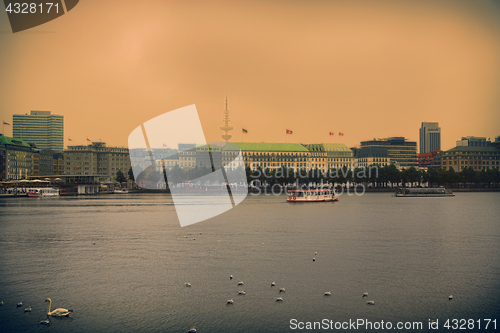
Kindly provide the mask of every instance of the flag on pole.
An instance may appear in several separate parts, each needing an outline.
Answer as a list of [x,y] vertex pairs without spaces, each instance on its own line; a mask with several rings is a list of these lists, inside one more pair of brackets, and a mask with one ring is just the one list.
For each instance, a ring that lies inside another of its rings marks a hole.
[[335,134],[333,132],[329,132],[330,137],[331,136]]
[[87,141],[91,142],[91,140],[87,138]]
[[20,128],[24,129],[28,128],[26,127],[22,125],[21,124]]
[[243,128],[242,129],[243,134],[244,133],[248,133],[248,130],[247,130]]
[[3,120],[3,125],[10,125],[10,124],[4,121]]
[[292,131],[287,129],[286,132],[286,134],[292,134],[293,132]]
[[74,141],[70,138],[68,138],[69,141]]
[[167,145],[163,143],[163,147],[166,148],[167,146]]
[[339,131],[339,136],[343,136],[344,134],[340,132]]

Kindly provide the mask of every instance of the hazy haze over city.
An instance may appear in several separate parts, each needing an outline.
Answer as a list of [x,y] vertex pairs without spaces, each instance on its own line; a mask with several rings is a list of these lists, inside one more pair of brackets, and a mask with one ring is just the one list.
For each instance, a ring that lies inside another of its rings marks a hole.
[[[451,149],[462,135],[494,137],[500,135],[500,6],[492,1],[218,1],[211,2],[121,1],[86,0],[62,17],[35,28],[12,34],[5,11],[0,12],[0,56],[2,60],[0,118],[11,123],[13,114],[23,114],[35,110],[48,110],[65,117],[65,144],[87,144],[87,137],[93,141],[105,141],[108,145],[126,146],[129,133],[140,124],[158,115],[187,105],[196,104],[207,141],[221,141],[222,111],[228,95],[233,141],[318,143],[325,142],[342,142],[351,147],[364,140],[401,135],[416,142],[421,121],[438,121],[442,131],[442,150]],[[12,127],[5,126],[5,135],[12,136]],[[285,135],[285,129],[294,130],[292,135]]]

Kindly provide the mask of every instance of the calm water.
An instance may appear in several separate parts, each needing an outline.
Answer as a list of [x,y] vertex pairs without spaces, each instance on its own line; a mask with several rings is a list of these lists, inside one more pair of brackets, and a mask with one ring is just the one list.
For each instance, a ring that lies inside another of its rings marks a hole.
[[[163,195],[112,195],[32,199],[22,198],[0,200],[0,298],[5,304],[0,307],[0,332],[186,332],[195,325],[198,332],[289,332],[291,319],[302,321],[343,321],[362,319],[374,322],[420,321],[427,332],[429,319],[439,319],[440,327],[448,319],[497,319],[497,331],[500,331],[500,193],[459,193],[453,198],[395,198],[386,193],[368,193],[362,196],[343,196],[335,203],[287,204],[284,197],[263,196],[249,197],[234,209],[210,220],[183,228],[179,226],[171,199]],[[52,298],[53,307],[62,307],[75,310],[70,318],[51,318],[51,326],[39,326],[39,321],[46,318],[46,297]],[[30,305],[33,312],[24,314],[23,309]],[[14,307],[20,300],[26,305],[21,308]],[[375,306],[366,305],[367,300],[375,300]],[[234,304],[226,306],[226,300],[233,298]],[[277,290],[285,286],[286,292],[280,295]],[[238,295],[238,290],[245,290],[247,295]],[[331,291],[332,296],[323,296],[324,291]],[[184,282],[191,282],[192,288],[185,287]],[[244,286],[237,286],[237,281],[244,281]],[[274,301],[281,295],[284,302]]]

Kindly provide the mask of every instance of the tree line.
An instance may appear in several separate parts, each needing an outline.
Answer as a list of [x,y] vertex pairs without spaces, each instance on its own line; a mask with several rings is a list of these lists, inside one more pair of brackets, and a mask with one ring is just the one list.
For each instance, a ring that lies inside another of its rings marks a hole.
[[[500,171],[496,169],[484,169],[477,171],[468,166],[458,173],[452,169],[447,170],[439,168],[426,170],[418,170],[414,167],[400,170],[393,164],[382,167],[374,165],[367,167],[352,169],[347,168],[331,169],[325,172],[319,169],[308,170],[304,169],[296,170],[284,167],[273,169],[259,167],[255,169],[245,168],[247,183],[258,180],[260,184],[272,185],[277,184],[282,185],[296,183],[301,185],[311,183],[344,183],[369,184],[373,187],[386,187],[396,184],[412,184],[416,186],[424,184],[431,186],[466,187],[498,187],[500,183]],[[209,174],[213,171],[206,167],[199,167],[184,169],[177,165],[168,171],[169,181],[174,184],[190,181]],[[136,181],[139,185],[147,183],[155,184],[167,178],[165,172],[146,170],[138,176]],[[224,184],[224,178],[220,177],[213,180]],[[128,175],[130,179],[134,180],[132,170],[129,170]]]

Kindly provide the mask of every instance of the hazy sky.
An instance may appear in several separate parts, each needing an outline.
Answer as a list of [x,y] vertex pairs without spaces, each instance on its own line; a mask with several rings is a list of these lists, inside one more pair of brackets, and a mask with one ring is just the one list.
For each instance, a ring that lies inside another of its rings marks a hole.
[[[421,121],[437,121],[442,129],[442,149],[451,149],[460,137],[469,135],[493,137],[500,135],[500,7],[491,1],[330,1],[326,0],[252,1],[175,1],[83,0],[66,15],[38,27],[15,34],[11,32],[3,5],[0,15],[0,118],[11,123],[13,114],[23,114],[35,110],[48,110],[65,116],[65,144],[87,144],[86,138],[105,141],[109,145],[127,146],[127,137],[134,128],[153,117],[184,106],[196,104],[207,141],[220,141],[223,111],[226,94],[229,99],[233,140],[306,143],[343,142],[350,146],[359,145],[360,141],[391,136],[404,136],[416,142]],[[6,135],[12,135],[12,128],[6,126]],[[294,131],[292,135],[285,135],[286,128]],[[241,128],[247,129],[249,134],[242,134]]]

